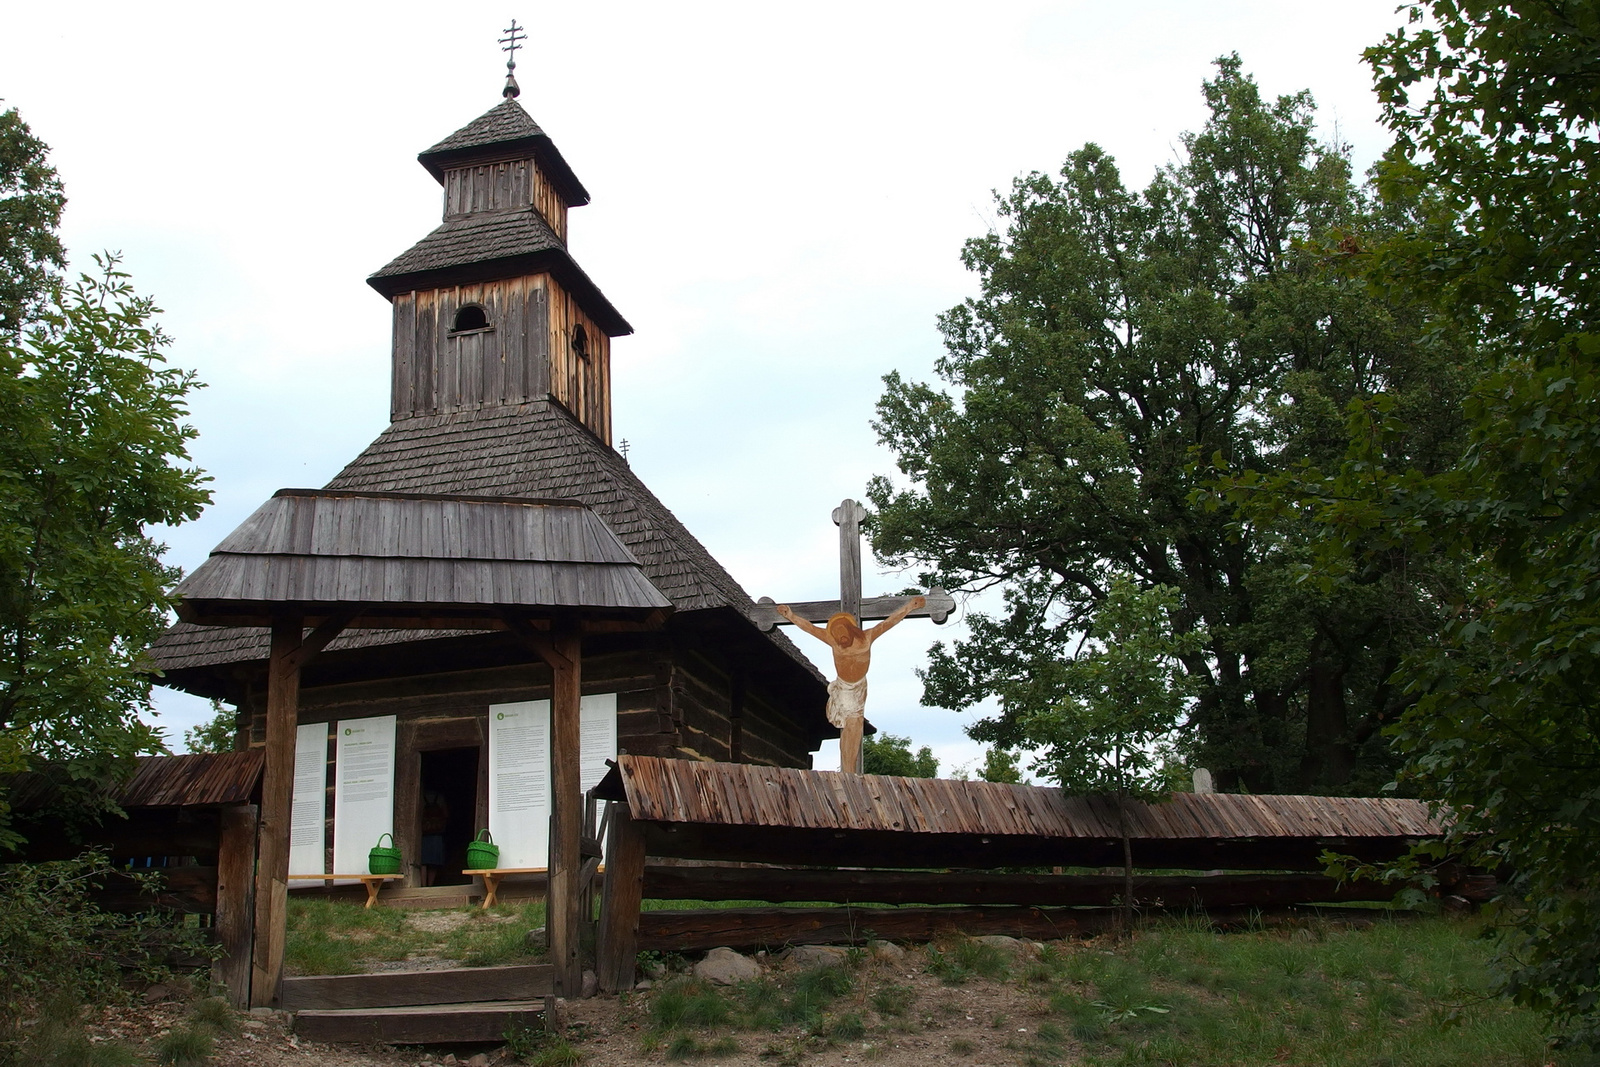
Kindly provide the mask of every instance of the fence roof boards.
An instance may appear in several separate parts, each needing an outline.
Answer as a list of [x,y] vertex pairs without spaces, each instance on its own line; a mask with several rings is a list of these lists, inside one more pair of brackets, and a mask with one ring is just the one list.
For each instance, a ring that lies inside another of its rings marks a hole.
[[839,773],[623,755],[602,788],[614,800],[625,796],[633,819],[646,822],[649,854],[685,858],[878,867],[1096,866],[1121,863],[1121,824],[1125,820],[1137,865],[1145,867],[1261,869],[1315,869],[1326,849],[1375,861],[1402,855],[1413,841],[1443,834],[1446,827],[1420,800],[1179,793],[1163,804],[1129,803],[1120,813],[1113,798],[1068,796],[1057,788]]
[[[221,753],[138,757],[136,771],[126,782],[106,787],[106,797],[124,809],[147,808],[212,807],[251,802],[264,766],[264,749]],[[19,813],[43,808],[54,800],[58,783],[66,780],[67,769],[48,763],[38,769],[14,775],[6,781],[7,799]]]
[[580,608],[586,617],[644,618],[671,610],[671,603],[646,578],[638,562],[601,519],[573,501],[514,500],[420,494],[281,489],[214,549],[209,559],[177,587],[180,616],[191,622],[239,625],[260,624],[278,613],[299,612],[309,619],[324,616],[340,606],[364,609],[359,625],[393,625],[397,619],[438,620],[459,626],[471,618],[494,624],[508,611],[535,615]]

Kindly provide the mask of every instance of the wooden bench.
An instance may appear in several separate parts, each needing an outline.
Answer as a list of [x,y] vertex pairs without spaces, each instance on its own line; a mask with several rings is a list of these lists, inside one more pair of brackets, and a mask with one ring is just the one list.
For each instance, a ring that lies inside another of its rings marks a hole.
[[398,874],[375,875],[369,874],[327,874],[301,875],[291,874],[287,876],[290,881],[309,881],[358,880],[364,884],[368,894],[365,907],[370,909],[378,899],[379,891],[384,883],[390,881],[400,880],[405,876]]
[[523,868],[469,869],[461,871],[465,875],[482,877],[484,883],[485,895],[481,906],[486,909],[496,904],[497,884],[505,875],[531,873],[547,873],[547,867],[527,867]]

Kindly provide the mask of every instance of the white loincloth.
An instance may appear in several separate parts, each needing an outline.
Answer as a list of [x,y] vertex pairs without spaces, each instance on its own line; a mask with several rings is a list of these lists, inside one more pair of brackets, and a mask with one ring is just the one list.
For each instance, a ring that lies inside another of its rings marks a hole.
[[867,679],[864,677],[854,682],[847,682],[836,677],[828,686],[828,701],[826,707],[826,715],[831,724],[842,729],[850,718],[861,719],[864,715],[864,708],[867,695]]

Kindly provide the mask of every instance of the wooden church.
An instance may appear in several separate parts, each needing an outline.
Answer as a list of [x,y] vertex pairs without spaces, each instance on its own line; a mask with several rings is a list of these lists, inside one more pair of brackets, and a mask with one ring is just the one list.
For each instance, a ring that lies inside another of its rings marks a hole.
[[[823,739],[838,735],[825,719],[826,681],[785,635],[753,624],[751,598],[637,477],[612,444],[610,345],[632,328],[570,255],[566,214],[590,198],[554,143],[515,99],[513,86],[504,102],[422,153],[418,160],[443,187],[443,223],[368,279],[393,307],[390,425],[316,496],[405,494],[413,498],[576,502],[601,520],[672,610],[652,633],[623,628],[584,636],[582,677],[585,784],[618,752],[806,768]],[[346,873],[381,831],[393,832],[407,885],[461,882],[467,844],[481,827],[531,827],[543,809],[513,795],[550,788],[537,763],[544,759],[552,672],[523,642],[505,630],[346,629],[301,673],[294,770],[292,874]],[[265,629],[178,623],[151,650],[162,684],[237,707],[239,748],[265,744],[269,635]],[[447,519],[426,534],[447,554],[453,532]],[[519,851],[537,857],[546,828],[540,825]],[[265,507],[252,522],[275,522]]]

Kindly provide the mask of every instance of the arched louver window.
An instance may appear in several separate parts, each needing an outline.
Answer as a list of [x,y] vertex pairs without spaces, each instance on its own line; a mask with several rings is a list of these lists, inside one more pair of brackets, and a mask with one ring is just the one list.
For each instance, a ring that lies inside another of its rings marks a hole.
[[476,304],[467,304],[458,309],[455,315],[452,330],[453,334],[477,330],[487,329],[490,325],[484,308]]
[[583,326],[579,325],[574,328],[572,338],[572,349],[579,359],[586,362],[590,359],[590,354],[587,334]]

